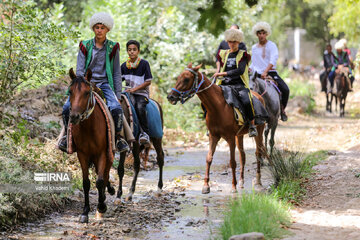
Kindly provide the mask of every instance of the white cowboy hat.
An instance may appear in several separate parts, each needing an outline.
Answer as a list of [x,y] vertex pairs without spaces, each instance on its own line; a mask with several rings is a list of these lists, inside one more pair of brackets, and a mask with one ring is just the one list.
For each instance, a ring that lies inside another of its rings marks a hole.
[[96,13],[91,17],[89,26],[92,31],[94,26],[95,25],[99,23],[100,23],[104,25],[111,31],[114,25],[114,21],[111,15],[105,12],[98,12],[100,13]]

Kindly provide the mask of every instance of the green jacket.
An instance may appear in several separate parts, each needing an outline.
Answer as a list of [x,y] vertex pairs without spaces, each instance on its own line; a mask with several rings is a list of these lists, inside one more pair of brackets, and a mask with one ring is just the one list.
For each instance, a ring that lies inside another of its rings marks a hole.
[[[119,49],[119,43],[108,40],[107,39],[106,48],[106,64],[105,62],[106,69],[106,73],[108,80],[109,84],[111,87],[113,91],[115,91],[114,87],[113,72],[113,66],[114,59],[117,49]],[[85,40],[80,42],[79,47],[80,49],[86,57],[85,67],[84,72],[86,72],[88,68],[92,58],[92,53],[94,45],[94,39],[89,39],[91,40]]]

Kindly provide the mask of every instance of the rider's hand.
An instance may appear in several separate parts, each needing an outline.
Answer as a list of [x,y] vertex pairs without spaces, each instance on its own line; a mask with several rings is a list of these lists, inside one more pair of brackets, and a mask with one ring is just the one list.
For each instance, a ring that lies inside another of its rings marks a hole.
[[221,72],[223,73],[216,73],[211,77],[216,78],[220,76],[225,76],[226,72]]
[[263,72],[261,75],[261,78],[264,79],[266,78],[267,74],[267,72]]
[[134,89],[133,88],[129,88],[125,90],[125,92],[132,93],[134,92]]

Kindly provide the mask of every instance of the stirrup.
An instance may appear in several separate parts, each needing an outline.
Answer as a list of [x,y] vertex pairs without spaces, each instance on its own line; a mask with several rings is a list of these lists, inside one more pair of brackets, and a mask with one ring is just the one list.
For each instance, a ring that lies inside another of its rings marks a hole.
[[139,137],[139,141],[140,145],[145,145],[143,146],[148,147],[150,146],[150,142],[149,135],[147,133],[143,132],[142,132]]
[[249,127],[249,137],[254,137],[258,136],[258,132],[257,131],[256,126],[250,124]]
[[58,148],[62,151],[66,153],[67,153],[67,135],[65,135],[60,139],[59,143]]
[[130,149],[128,143],[121,137],[117,140],[116,147],[119,152],[120,153],[124,152],[128,152]]

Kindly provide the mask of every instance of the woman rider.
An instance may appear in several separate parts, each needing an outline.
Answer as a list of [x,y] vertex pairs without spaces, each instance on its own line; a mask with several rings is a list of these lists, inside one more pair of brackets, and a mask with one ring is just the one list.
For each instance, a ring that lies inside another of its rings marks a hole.
[[[251,57],[248,53],[244,50],[239,49],[239,43],[243,41],[244,37],[242,31],[237,29],[229,29],[225,31],[225,41],[229,44],[230,49],[226,50],[218,50],[217,58],[220,63],[220,67],[216,70],[218,71],[212,76],[215,77],[223,76],[224,80],[221,81],[220,86],[227,86],[231,87],[232,92],[240,102],[245,114],[244,118],[248,122],[249,126],[249,136],[252,137],[257,136],[257,131],[255,126],[254,121],[255,114],[252,102],[252,97],[249,88],[249,84],[248,67]],[[224,97],[226,98],[225,93],[225,88],[223,88],[224,93]]]

